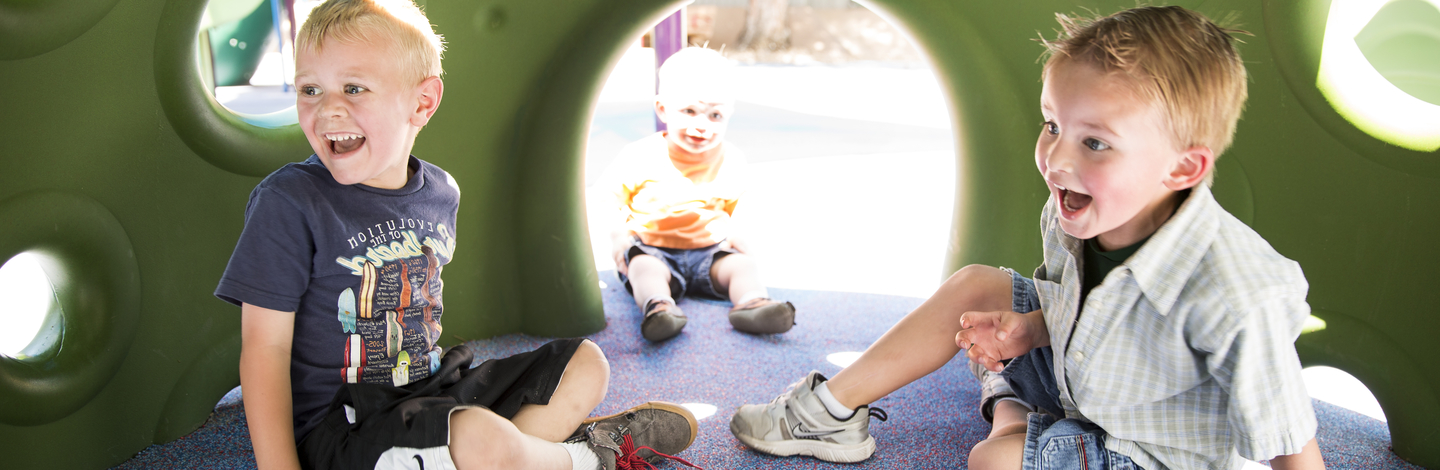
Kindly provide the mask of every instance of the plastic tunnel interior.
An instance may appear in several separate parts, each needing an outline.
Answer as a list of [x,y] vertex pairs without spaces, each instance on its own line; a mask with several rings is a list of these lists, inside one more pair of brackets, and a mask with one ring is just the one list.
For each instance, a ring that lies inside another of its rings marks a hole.
[[[204,2],[184,0],[0,1],[0,263],[26,251],[43,254],[59,305],[55,319],[64,337],[23,358],[0,357],[0,434],[8,465],[99,468],[120,463],[148,445],[179,438],[202,424],[218,398],[238,383],[239,311],[211,295],[240,233],[247,196],[264,174],[312,153],[297,126],[259,127],[223,109],[208,93],[195,64]],[[1421,128],[1398,141],[1327,96],[1320,73],[1338,59],[1323,53],[1330,12],[1345,0],[1187,0],[1174,2],[1218,18],[1234,11],[1250,35],[1239,45],[1250,74],[1250,98],[1233,147],[1217,164],[1216,196],[1224,206],[1302,266],[1310,285],[1309,303],[1324,326],[1303,334],[1296,345],[1304,363],[1342,368],[1365,383],[1385,408],[1396,454],[1422,466],[1440,468],[1440,356],[1429,347],[1440,332],[1432,267],[1439,263],[1440,157],[1432,146],[1403,145],[1436,132]],[[413,152],[453,173],[465,194],[456,230],[459,246],[444,275],[451,304],[485,306],[447,317],[443,345],[515,332],[547,336],[584,335],[606,327],[585,222],[582,174],[587,125],[598,91],[629,41],[682,4],[671,0],[421,0],[448,44],[445,104],[420,136]],[[1116,11],[1134,2],[1077,1],[969,2],[946,0],[863,0],[863,4],[905,30],[929,59],[949,98],[957,149],[955,210],[947,262],[950,270],[972,263],[1034,267],[1040,260],[1036,215],[1047,194],[1032,162],[1040,91],[1037,32],[1052,32],[1055,12]],[[1435,64],[1407,68],[1406,53],[1384,50],[1422,44],[1426,37],[1378,37],[1356,26],[1359,55],[1382,61],[1380,76],[1402,82],[1396,90],[1425,90],[1415,112],[1434,112]],[[1422,0],[1394,0],[1418,11],[1435,4]]]

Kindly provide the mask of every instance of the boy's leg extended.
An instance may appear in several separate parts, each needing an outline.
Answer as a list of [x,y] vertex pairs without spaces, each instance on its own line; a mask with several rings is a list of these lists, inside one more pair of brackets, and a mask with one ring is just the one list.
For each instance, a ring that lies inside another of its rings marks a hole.
[[960,316],[969,311],[1009,311],[1012,305],[1012,277],[1008,272],[990,266],[970,265],[961,269],[944,282],[931,297],[893,326],[852,364],[839,372],[826,383],[830,393],[842,404],[851,409],[871,403],[940,368],[961,351],[954,340],[960,329]]
[[572,469],[570,454],[557,443],[569,437],[604,397],[608,386],[609,365],[599,347],[588,340],[582,342],[567,364],[559,383],[546,405],[524,404],[509,421],[486,408],[469,408],[456,411],[450,416],[451,436],[450,453],[460,470],[499,468]]
[[964,312],[1006,310],[1011,307],[1013,282],[1008,272],[992,267],[971,265],[951,276],[933,296],[891,328],[855,362],[828,381],[814,371],[776,399],[765,405],[743,405],[731,419],[731,429],[738,439],[755,450],[776,455],[809,455],[832,462],[855,462],[869,458],[876,445],[867,432],[870,414],[884,415],[868,408],[868,404],[940,368],[960,351],[954,338],[960,329],[959,318]]

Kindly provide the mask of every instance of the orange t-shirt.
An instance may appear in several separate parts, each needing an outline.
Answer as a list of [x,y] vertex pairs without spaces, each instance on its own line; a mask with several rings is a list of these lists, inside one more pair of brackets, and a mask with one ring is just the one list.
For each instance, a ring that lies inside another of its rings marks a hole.
[[685,249],[703,248],[724,241],[731,233],[731,217],[744,189],[743,169],[745,165],[744,154],[728,142],[722,143],[722,151],[709,161],[682,161],[671,157],[664,134],[658,132],[624,147],[601,184],[614,195],[617,204],[619,221],[645,244],[664,248]]

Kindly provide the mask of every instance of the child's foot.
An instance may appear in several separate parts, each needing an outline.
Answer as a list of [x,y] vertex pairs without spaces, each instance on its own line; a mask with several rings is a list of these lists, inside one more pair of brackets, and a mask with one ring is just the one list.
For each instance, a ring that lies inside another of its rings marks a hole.
[[602,469],[613,470],[619,468],[638,469],[667,459],[671,459],[693,468],[699,468],[684,460],[673,456],[689,447],[694,441],[698,432],[698,422],[692,413],[682,406],[667,402],[651,401],[612,415],[587,419],[565,442],[586,442],[599,457]]
[[756,298],[734,307],[729,313],[729,319],[734,329],[747,333],[758,334],[770,334],[783,333],[789,330],[795,323],[794,319],[796,310],[790,302],[777,301],[767,298]]
[[847,463],[863,461],[872,455],[876,447],[874,439],[868,433],[869,419],[873,414],[882,421],[886,419],[884,411],[877,408],[872,411],[868,405],[859,407],[849,419],[839,420],[830,414],[818,396],[814,394],[813,388],[826,379],[817,372],[812,372],[770,403],[762,405],[742,405],[732,418],[730,430],[741,442],[755,450],[777,456],[806,455],[830,462]]
[[682,311],[675,304],[662,300],[653,300],[646,304],[645,314],[641,327],[643,337],[649,341],[656,342],[667,340],[679,334],[688,321]]

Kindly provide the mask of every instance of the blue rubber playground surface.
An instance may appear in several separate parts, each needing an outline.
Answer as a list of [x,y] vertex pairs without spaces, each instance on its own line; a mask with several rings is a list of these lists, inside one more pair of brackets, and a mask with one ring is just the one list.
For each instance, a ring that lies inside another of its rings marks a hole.
[[[830,375],[841,367],[826,360],[832,353],[859,352],[923,299],[913,297],[772,288],[773,296],[792,301],[798,308],[796,327],[783,335],[753,336],[733,331],[726,320],[729,303],[685,298],[679,304],[691,319],[681,336],[660,345],[648,343],[639,336],[640,313],[611,271],[601,273],[608,328],[589,337],[606,352],[612,371],[609,392],[594,414],[610,414],[651,399],[682,403],[702,412],[714,408],[714,414],[700,420],[700,434],[693,446],[678,455],[706,469],[963,469],[969,450],[988,433],[989,427],[973,409],[978,400],[978,384],[960,357],[934,373],[873,404],[888,411],[889,421],[872,420],[871,430],[880,447],[871,459],[858,464],[832,464],[808,458],[777,458],[749,451],[728,432],[729,416],[742,404],[768,402],[810,369]],[[255,468],[238,387],[224,398],[204,427],[177,441],[148,448],[117,469]],[[1318,400],[1314,403],[1319,421],[1319,444],[1329,469],[1415,469],[1391,453],[1389,432],[1382,421]],[[509,335],[464,344],[478,351],[477,358],[501,357],[535,348],[551,338]],[[660,468],[684,468],[676,464],[664,464]]]

